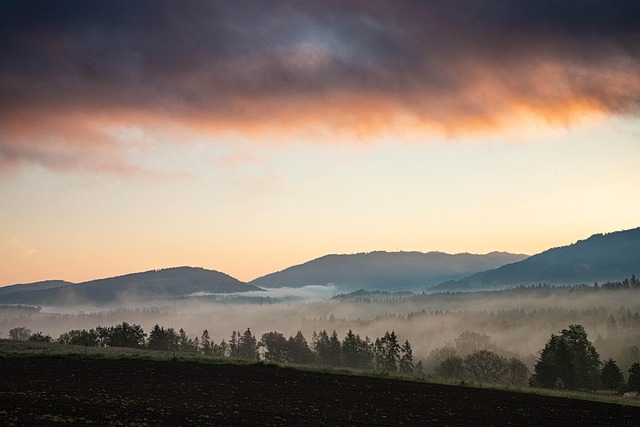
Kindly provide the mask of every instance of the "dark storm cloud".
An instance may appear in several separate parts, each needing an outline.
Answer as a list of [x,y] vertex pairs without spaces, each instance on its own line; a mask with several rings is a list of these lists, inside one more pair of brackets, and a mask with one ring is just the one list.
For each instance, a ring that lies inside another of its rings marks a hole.
[[115,123],[134,125],[169,119],[197,129],[244,131],[256,126],[289,129],[321,126],[374,133],[380,127],[393,126],[400,116],[411,118],[411,123],[454,134],[486,128],[499,130],[516,114],[532,114],[549,121],[569,122],[586,111],[607,114],[637,114],[640,96],[640,1],[449,0],[445,1],[289,1],[177,1],[3,1],[0,10],[0,163],[37,159],[53,145],[73,157],[94,141],[110,144],[97,127]]

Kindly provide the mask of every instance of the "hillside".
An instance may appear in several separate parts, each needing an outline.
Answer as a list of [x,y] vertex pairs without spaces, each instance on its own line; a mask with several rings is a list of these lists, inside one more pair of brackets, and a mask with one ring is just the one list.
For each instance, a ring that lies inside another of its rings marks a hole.
[[489,388],[476,388],[352,375],[339,375],[277,367],[273,365],[240,365],[142,360],[122,360],[42,357],[20,358],[14,356],[4,359],[0,367],[0,391],[3,401],[3,409],[0,413],[0,424],[26,426],[64,424],[89,425],[219,425],[242,426],[293,425],[547,425],[589,425],[630,426],[637,425],[640,407],[496,390]]
[[440,252],[380,252],[363,253],[348,255],[329,255],[258,278],[248,283],[265,288],[291,287],[295,288],[311,285],[322,285],[333,284],[341,291],[351,291],[359,289],[395,291],[403,290],[420,291],[446,280],[459,279],[467,275],[524,259],[526,255],[495,252],[484,255],[477,255],[465,253],[452,255]]
[[[216,271],[190,267],[178,267],[130,274],[57,287],[38,290],[27,289],[6,294],[0,294],[0,303],[7,304],[69,305],[78,304],[94,304],[98,305],[118,302],[139,301],[187,296],[196,293],[229,293],[261,290],[253,286],[242,282],[228,275]],[[11,288],[17,288],[28,285],[18,285]]]
[[528,285],[544,283],[551,284],[577,284],[621,280],[632,275],[640,273],[640,228],[604,234],[597,234],[568,246],[553,248],[518,262],[513,263],[491,270],[471,275],[461,280],[448,281],[431,288],[430,291],[465,291],[494,289],[522,285]]
[[5,295],[19,292],[38,291],[40,290],[56,288],[64,286],[73,285],[74,283],[61,280],[49,280],[37,282],[24,284],[18,284],[0,287],[0,297]]

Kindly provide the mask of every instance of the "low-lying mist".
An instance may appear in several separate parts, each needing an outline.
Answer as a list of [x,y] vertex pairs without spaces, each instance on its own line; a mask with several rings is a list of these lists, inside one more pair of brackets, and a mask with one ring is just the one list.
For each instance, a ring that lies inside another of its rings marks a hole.
[[336,286],[332,285],[308,285],[303,287],[293,288],[288,287],[274,288],[269,288],[259,291],[250,291],[240,294],[224,295],[198,292],[190,295],[192,297],[200,297],[204,296],[217,298],[221,301],[234,297],[241,300],[243,299],[247,301],[252,300],[259,302],[270,301],[277,302],[282,301],[314,302],[330,298],[338,294],[338,290]]
[[[567,288],[525,288],[503,291],[402,296],[391,294],[387,297],[330,298],[337,292],[332,286],[308,286],[300,289],[281,288],[249,295],[201,295],[167,301],[155,301],[156,307],[105,308],[83,307],[64,312],[53,307],[39,309],[7,306],[0,308],[0,337],[7,337],[10,329],[21,326],[56,338],[62,333],[74,329],[87,329],[126,322],[141,325],[147,334],[154,325],[184,329],[193,339],[207,329],[215,342],[228,341],[232,331],[250,329],[258,339],[266,332],[277,331],[287,336],[302,332],[310,344],[313,332],[336,330],[341,340],[350,329],[362,336],[376,337],[394,329],[401,342],[408,339],[413,347],[414,360],[424,360],[429,369],[433,351],[444,346],[455,346],[455,341],[462,333],[470,331],[488,335],[499,353],[519,356],[530,368],[550,336],[571,324],[582,324],[602,357],[635,359],[640,342],[640,325],[613,330],[609,319],[611,315],[619,321],[640,311],[639,290],[571,290]],[[636,345],[636,354],[630,350]],[[621,368],[629,362],[623,361]]]

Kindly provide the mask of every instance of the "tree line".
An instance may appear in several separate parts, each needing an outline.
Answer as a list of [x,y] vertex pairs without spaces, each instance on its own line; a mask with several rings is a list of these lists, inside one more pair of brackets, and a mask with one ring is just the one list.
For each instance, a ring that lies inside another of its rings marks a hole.
[[589,340],[583,325],[569,325],[568,329],[563,329],[559,335],[552,334],[534,365],[534,371],[531,376],[526,366],[518,359],[514,357],[508,359],[498,354],[495,346],[487,335],[474,332],[464,332],[455,341],[455,347],[444,347],[434,350],[429,357],[438,360],[435,370],[437,376],[446,379],[458,381],[470,380],[482,383],[500,383],[521,386],[527,384],[534,387],[577,390],[597,390],[605,387],[613,392],[627,390],[640,391],[640,363],[636,362],[631,365],[626,384],[623,374],[616,361],[611,358],[603,362],[593,344]]
[[531,376],[531,384],[535,386],[563,389],[581,389],[594,390],[604,387],[609,389],[613,392],[625,389],[640,391],[640,362],[633,363],[629,369],[628,383],[624,383],[624,376],[616,361],[610,358],[606,361],[601,361],[598,353],[593,345],[588,339],[585,329],[580,325],[570,325],[567,329],[563,329],[558,336],[553,334],[543,349],[534,369],[535,373]]
[[[147,336],[141,326],[124,322],[114,326],[69,331],[61,334],[56,340],[39,332],[33,334],[25,326],[9,330],[10,339],[24,341],[41,341],[92,347],[125,347],[178,352],[199,353],[210,357],[347,368],[378,372],[422,375],[422,361],[414,364],[411,344],[406,339],[403,344],[393,330],[374,340],[349,331],[341,341],[335,330],[330,334],[325,330],[314,332],[310,344],[299,330],[295,336],[286,337],[277,331],[264,333],[258,340],[248,327],[244,332],[233,331],[228,341],[214,342],[206,328],[199,337],[191,339],[183,329],[164,328],[156,324]],[[640,391],[640,363],[636,362],[631,365],[627,382],[616,361],[610,358],[603,362],[582,325],[570,325],[558,335],[553,334],[542,350],[531,375],[525,364],[516,357],[507,358],[499,354],[495,345],[487,335],[476,332],[465,332],[455,339],[455,347],[444,347],[433,351],[429,357],[439,360],[434,370],[436,377],[457,381],[475,381],[481,383],[500,383],[518,386],[527,384],[543,388],[596,390],[603,387],[614,391],[631,390]],[[636,316],[625,314],[632,319]]]
[[256,338],[248,327],[244,332],[233,331],[228,341],[214,342],[206,328],[199,337],[190,338],[184,329],[165,328],[156,324],[147,335],[140,325],[124,323],[107,327],[100,326],[90,329],[77,329],[62,333],[56,340],[39,332],[32,334],[30,330],[24,327],[14,328],[8,332],[11,340],[29,341],[56,342],[62,344],[92,347],[120,347],[191,353],[220,358],[241,359],[247,360],[347,368],[370,371],[411,375],[420,375],[422,371],[421,361],[414,365],[412,347],[407,339],[402,343],[394,331],[388,331],[381,337],[372,340],[368,337],[362,337],[350,330],[341,341],[335,330],[331,334],[325,330],[314,332],[310,345],[300,330],[295,336],[286,337],[277,331],[264,333],[260,339]]
[[530,375],[529,368],[518,358],[513,356],[509,357],[501,355],[496,345],[488,335],[473,331],[466,331],[454,339],[453,345],[447,345],[433,350],[427,358],[427,364],[433,371],[436,377],[449,381],[469,381],[481,383],[498,383],[513,386],[526,386]]

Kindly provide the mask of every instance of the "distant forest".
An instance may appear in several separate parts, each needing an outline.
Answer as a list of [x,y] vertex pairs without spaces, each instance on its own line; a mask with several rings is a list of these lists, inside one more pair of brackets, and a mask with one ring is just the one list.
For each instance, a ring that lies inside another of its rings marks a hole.
[[370,371],[414,375],[422,374],[421,362],[414,366],[411,343],[407,340],[401,343],[394,331],[386,332],[382,337],[372,340],[368,337],[362,338],[350,330],[341,342],[335,330],[330,334],[325,330],[313,334],[311,347],[300,331],[294,336],[287,337],[276,331],[263,334],[259,341],[248,327],[244,332],[233,331],[228,342],[223,339],[220,343],[216,343],[205,328],[200,336],[193,339],[189,337],[184,329],[165,328],[158,325],[153,327],[148,336],[140,325],[124,323],[108,327],[99,326],[88,330],[73,330],[63,333],[56,339],[38,332],[32,334],[30,330],[24,327],[18,327],[9,331],[10,339],[18,341],[49,342],[90,347],[106,347],[144,348],[162,351],[199,354],[212,357],[304,365],[315,365],[339,368],[343,367]]
[[[330,334],[325,330],[314,334],[310,346],[301,332],[287,338],[279,332],[267,332],[258,341],[248,327],[243,333],[233,331],[228,342],[223,340],[218,344],[213,341],[206,329],[195,339],[189,338],[183,328],[177,331],[155,325],[148,336],[140,326],[124,322],[115,326],[65,332],[55,341],[60,344],[93,347],[127,347],[172,352],[184,352],[222,359],[226,358],[303,365],[313,365],[424,377],[422,362],[414,364],[411,344],[406,340],[402,344],[393,330],[372,341],[350,331],[341,341],[335,331]],[[489,336],[475,332],[464,332],[455,341],[455,347],[445,347],[435,350],[430,357],[439,359],[433,375],[442,380],[502,384],[517,386],[529,385],[548,388],[597,390],[603,387],[616,391],[640,390],[640,363],[634,362],[628,370],[629,374],[627,382],[616,361],[610,358],[603,362],[582,325],[571,325],[557,335],[553,334],[541,352],[532,375],[524,363],[516,357],[507,358],[500,355]],[[640,334],[640,313],[629,313],[617,321],[611,314],[607,323],[615,340],[619,324],[626,334]],[[20,341],[53,342],[52,338],[39,332],[33,334],[25,326],[9,330],[10,339]],[[636,358],[638,350],[635,346]]]
[[362,289],[346,294],[335,295],[332,300],[354,302],[352,301],[393,300],[403,298],[434,301],[438,300],[463,299],[475,299],[479,296],[511,296],[539,296],[560,295],[570,293],[594,293],[600,291],[623,290],[640,290],[640,280],[633,274],[630,278],[626,278],[620,281],[610,281],[600,284],[596,282],[591,285],[587,284],[571,285],[551,285],[544,283],[536,285],[521,285],[511,288],[495,290],[477,291],[449,291],[430,293],[426,291],[419,294],[414,294],[407,292],[371,291]]
[[[635,295],[640,287],[634,274],[628,279],[600,284],[571,286],[555,286],[544,284],[494,291],[441,293],[412,295],[362,291],[311,304],[255,305],[198,305],[198,311],[177,311],[173,307],[128,309],[81,313],[45,313],[39,307],[1,306],[0,329],[9,330],[10,339],[52,342],[93,347],[128,347],[212,357],[350,369],[381,373],[391,373],[459,382],[499,383],[521,386],[528,382],[545,387],[590,388],[606,386],[599,373],[606,365],[614,391],[633,385],[635,367],[640,361],[640,302]],[[571,359],[575,356],[562,355],[566,342],[576,341],[576,336],[591,353],[589,360],[581,369],[590,371],[588,382],[567,366],[555,366],[553,360]],[[184,330],[160,325],[190,325],[187,329],[203,331],[198,335],[189,334]],[[234,322],[241,317],[252,327],[235,331]],[[32,333],[30,329],[37,330],[57,330],[55,339],[43,332]],[[111,324],[121,322],[114,326],[86,327],[97,324]],[[145,331],[139,323],[153,326]],[[623,379],[616,384],[619,369]],[[227,338],[214,342],[213,336]]]

